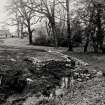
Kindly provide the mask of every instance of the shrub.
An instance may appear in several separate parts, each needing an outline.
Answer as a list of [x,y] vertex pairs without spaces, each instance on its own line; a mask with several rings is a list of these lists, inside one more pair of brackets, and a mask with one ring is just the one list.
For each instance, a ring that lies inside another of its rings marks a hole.
[[82,44],[82,36],[77,34],[75,35],[74,35],[72,39],[73,45],[75,47],[81,46],[79,45]]
[[47,46],[54,46],[54,42],[53,39],[49,38],[46,38],[46,36],[41,36],[37,38],[36,38],[34,42],[33,43],[34,45]]
[[64,47],[68,47],[68,43],[67,38],[65,38],[61,37],[63,38],[58,38],[58,46]]
[[44,46],[48,45],[48,41],[45,36],[41,36],[37,38],[36,37],[34,44],[37,45],[46,45]]

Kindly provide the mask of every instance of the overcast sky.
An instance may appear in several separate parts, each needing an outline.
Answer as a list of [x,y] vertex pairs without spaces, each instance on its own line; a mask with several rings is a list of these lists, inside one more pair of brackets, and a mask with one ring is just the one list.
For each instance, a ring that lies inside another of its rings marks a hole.
[[6,16],[7,14],[6,8],[5,8],[8,3],[9,0],[0,0],[0,22],[5,21],[6,18],[8,17]]
[[[3,25],[3,23],[4,25],[7,20],[9,16],[8,13],[8,11],[6,9],[6,7],[10,2],[12,0],[0,0],[0,30]],[[14,31],[13,27],[9,27],[9,28],[11,32]],[[75,0],[77,1],[79,0]]]
[[[7,22],[8,16],[9,18],[8,12],[6,8],[7,5],[9,4],[10,0],[0,0],[0,28],[1,30],[4,26],[5,29],[5,23]],[[13,30],[10,26],[9,28],[11,32],[15,30],[14,29]]]

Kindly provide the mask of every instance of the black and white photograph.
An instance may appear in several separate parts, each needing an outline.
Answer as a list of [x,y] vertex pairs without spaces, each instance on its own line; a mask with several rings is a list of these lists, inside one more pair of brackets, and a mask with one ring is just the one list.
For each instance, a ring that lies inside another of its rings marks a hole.
[[105,0],[0,0],[0,105],[105,105]]

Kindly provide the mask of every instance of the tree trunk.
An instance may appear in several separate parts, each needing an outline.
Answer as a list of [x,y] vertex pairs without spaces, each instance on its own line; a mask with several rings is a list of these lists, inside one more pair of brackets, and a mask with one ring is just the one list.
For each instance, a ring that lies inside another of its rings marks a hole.
[[96,36],[95,38],[93,34],[95,33],[91,33],[92,41],[93,41],[93,45],[94,53],[98,53],[98,46]]
[[94,43],[93,47],[94,49],[94,53],[96,53],[97,55],[98,51],[98,46]]
[[87,50],[89,43],[89,35],[87,35],[86,43],[85,44],[84,49],[84,53],[88,52],[87,51]]
[[18,20],[17,22],[17,29],[18,39],[20,36],[20,25],[19,27],[20,22]]
[[28,30],[29,34],[29,43],[30,45],[33,44],[32,37],[32,32],[29,28]]
[[33,44],[32,37],[32,32],[30,24],[30,19],[27,19],[27,21],[28,25],[27,25],[29,37],[29,44],[32,45]]
[[70,85],[71,79],[69,75],[68,78],[67,89],[70,89]]
[[23,23],[21,23],[21,39],[23,39]]
[[56,47],[58,47],[58,42],[57,38],[56,29],[55,25],[52,25],[52,30],[54,38],[55,46]]
[[30,22],[28,22],[28,27],[29,39],[29,43],[30,45],[33,44],[32,37],[32,33],[30,25]]
[[69,4],[69,0],[66,0],[67,13],[67,28],[68,40],[68,46],[69,50],[68,48],[69,51],[73,51],[72,43],[71,39],[71,35],[70,24],[70,17]]
[[58,47],[58,43],[56,30],[55,19],[55,17],[50,18],[49,16],[49,23],[51,24],[52,32],[54,40],[55,47]]
[[45,25],[46,23],[46,28],[47,34],[50,38],[51,36],[51,26],[50,28],[49,23],[46,22]]
[[104,37],[102,30],[102,29],[101,25],[102,27],[101,20],[101,9],[100,5],[98,5],[97,10],[97,17],[96,21],[97,25],[96,23],[98,31],[97,32],[97,43],[100,49],[102,50]]

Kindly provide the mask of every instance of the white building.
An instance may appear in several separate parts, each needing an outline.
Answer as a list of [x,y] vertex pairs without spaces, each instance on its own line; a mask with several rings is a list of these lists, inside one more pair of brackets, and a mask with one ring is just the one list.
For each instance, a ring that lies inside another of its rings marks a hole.
[[10,34],[9,30],[0,30],[0,38],[6,38],[11,37],[11,32]]

